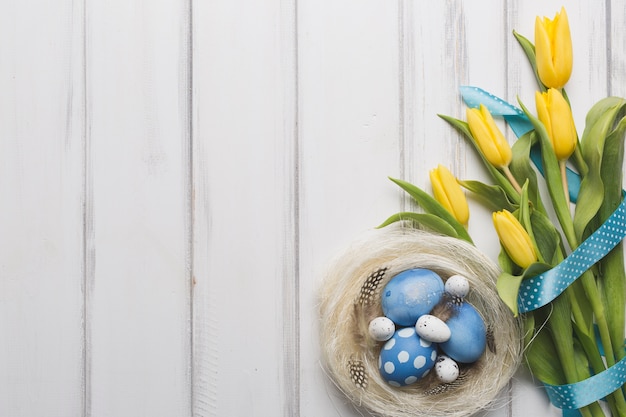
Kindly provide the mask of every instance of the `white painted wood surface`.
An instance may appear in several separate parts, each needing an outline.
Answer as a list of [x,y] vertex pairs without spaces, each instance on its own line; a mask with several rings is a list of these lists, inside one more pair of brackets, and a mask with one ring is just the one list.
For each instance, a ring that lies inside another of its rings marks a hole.
[[[590,104],[609,94],[625,96],[626,45],[623,36],[626,13],[620,2],[456,0],[434,2],[361,0],[169,1],[26,0],[3,3],[0,20],[0,415],[13,417],[360,416],[327,379],[320,364],[316,296],[322,272],[330,259],[356,236],[380,223],[389,215],[412,205],[386,177],[402,177],[428,190],[427,171],[441,162],[462,178],[486,179],[471,148],[435,114],[465,115],[458,91],[459,85],[478,85],[512,102],[518,96],[532,107],[534,81],[522,52],[511,34],[513,29],[532,38],[535,14],[551,16],[565,3],[575,43],[575,70],[568,88],[580,130]],[[500,407],[482,413],[490,417],[558,416],[539,387],[522,371],[500,397]],[[470,231],[480,248],[495,258],[498,246],[493,234],[483,232],[491,216],[473,201]]]

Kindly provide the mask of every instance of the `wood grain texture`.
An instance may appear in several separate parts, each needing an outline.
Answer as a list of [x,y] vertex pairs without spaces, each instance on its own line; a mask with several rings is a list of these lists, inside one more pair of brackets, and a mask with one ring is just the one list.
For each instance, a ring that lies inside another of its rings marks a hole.
[[87,321],[89,328],[88,353],[89,375],[87,416],[182,416],[190,414],[190,282],[188,252],[189,183],[188,24],[189,9],[185,2],[89,2],[86,12],[87,26],[87,98],[89,194],[93,227],[93,275],[88,277]]
[[194,292],[194,414],[198,416],[253,415],[299,415],[299,329],[297,208],[299,203],[298,196],[297,158],[298,138],[296,128],[297,106],[295,15],[295,2],[284,1],[258,2],[248,1],[235,8],[227,0],[194,5]]
[[[574,72],[567,89],[580,133],[592,103],[609,94],[625,96],[626,43],[622,35],[626,14],[620,2],[453,0],[435,2],[355,0],[180,1],[164,0],[56,1],[26,0],[1,5],[0,27],[0,335],[0,416],[116,417],[367,416],[368,412],[350,404],[326,376],[319,348],[318,293],[326,267],[351,241],[397,211],[418,209],[387,177],[400,177],[430,191],[428,171],[441,163],[462,179],[489,180],[471,146],[436,114],[466,118],[458,86],[477,85],[515,104],[518,98],[533,110],[535,79],[512,30],[533,39],[535,15],[552,17],[565,4],[574,40]],[[550,405],[541,386],[521,369],[493,407],[478,415],[485,417],[559,416],[561,412]],[[472,198],[470,231],[478,247],[495,260],[500,247],[491,229],[491,214]]]
[[58,1],[54,5],[44,1],[23,1],[0,14],[0,127],[0,335],[0,416],[80,416],[83,410],[83,277],[84,273],[83,218],[84,93],[82,48],[83,28],[81,7],[70,1]]

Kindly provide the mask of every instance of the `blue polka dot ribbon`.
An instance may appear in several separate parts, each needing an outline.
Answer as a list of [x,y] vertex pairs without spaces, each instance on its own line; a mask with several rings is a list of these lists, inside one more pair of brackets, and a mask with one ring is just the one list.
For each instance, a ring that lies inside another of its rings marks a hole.
[[[530,279],[524,280],[520,288],[518,299],[519,312],[528,312],[544,306],[556,298],[584,272],[610,252],[626,235],[626,200],[625,198],[611,216],[588,238],[565,259],[554,268]],[[544,384],[552,404],[562,409],[565,417],[572,417],[579,415],[575,410],[605,397],[626,384],[626,357],[608,369],[578,383],[563,385]],[[460,88],[463,99],[469,107],[478,107],[481,103],[495,116],[503,117],[517,136],[519,137],[533,129],[532,124],[520,109],[493,95],[477,87],[465,86]],[[579,192],[580,177],[569,169],[567,175],[571,201],[575,202]],[[541,172],[541,154],[535,149],[531,153],[531,158]]]
[[523,281],[518,298],[518,309],[522,313],[537,309],[547,304],[556,298],[584,272],[610,252],[626,235],[626,200],[623,200],[616,210],[601,226],[557,266],[535,277]]
[[613,366],[580,382],[563,385],[556,385],[544,384],[549,398],[553,405],[564,410],[572,410],[579,409],[603,398],[622,387],[626,382],[626,357]]

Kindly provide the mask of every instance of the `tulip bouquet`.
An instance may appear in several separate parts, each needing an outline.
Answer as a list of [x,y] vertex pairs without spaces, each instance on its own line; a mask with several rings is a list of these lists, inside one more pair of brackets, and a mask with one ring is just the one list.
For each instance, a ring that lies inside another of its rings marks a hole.
[[[450,171],[441,165],[429,172],[434,196],[405,181],[392,179],[424,209],[422,213],[402,212],[390,217],[382,226],[401,220],[447,235],[473,242],[467,231],[469,211],[462,187],[481,198],[493,212],[493,223],[502,247],[498,260],[502,271],[497,283],[498,293],[514,315],[521,314],[526,330],[525,357],[532,374],[545,385],[551,400],[559,408],[574,410],[584,416],[603,416],[606,407],[615,416],[626,416],[624,381],[626,374],[625,345],[626,276],[620,240],[626,235],[621,177],[626,129],[626,100],[610,96],[593,105],[587,116],[582,136],[578,137],[565,87],[572,70],[572,46],[567,14],[563,8],[554,19],[536,18],[534,44],[520,34],[514,33],[535,72],[539,87],[535,94],[536,116],[520,102],[521,110],[487,94],[464,98],[469,106],[465,121],[446,116],[440,116],[463,134],[475,148],[493,180],[493,184],[469,180],[457,180]],[[493,118],[495,114],[502,115],[519,138],[511,148]],[[550,201],[542,201],[546,188]],[[599,405],[604,398],[607,407]]]

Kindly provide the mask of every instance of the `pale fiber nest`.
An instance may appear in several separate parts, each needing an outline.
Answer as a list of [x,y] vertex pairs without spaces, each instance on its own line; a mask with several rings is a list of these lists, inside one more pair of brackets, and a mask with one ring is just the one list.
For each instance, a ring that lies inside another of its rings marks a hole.
[[[497,266],[473,246],[457,239],[436,235],[411,228],[392,226],[365,234],[332,263],[325,277],[321,291],[321,346],[328,373],[338,387],[355,405],[365,407],[375,414],[388,417],[427,416],[468,416],[490,405],[515,372],[521,360],[522,338],[520,321],[516,319],[498,297],[495,286],[498,270]],[[431,269],[439,274],[444,280],[455,274],[462,274],[469,280],[471,289],[467,299],[482,315],[488,328],[492,331],[495,350],[487,349],[480,360],[463,371],[461,377],[454,384],[442,385],[434,377],[427,377],[413,385],[401,389],[390,386],[380,377],[377,365],[381,345],[368,338],[367,329],[370,320],[383,314],[380,305],[380,291],[391,277],[402,271],[417,267]],[[375,273],[386,267],[384,273]]]

